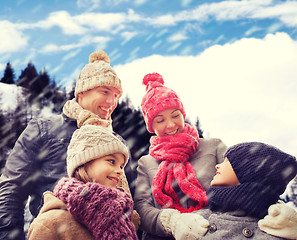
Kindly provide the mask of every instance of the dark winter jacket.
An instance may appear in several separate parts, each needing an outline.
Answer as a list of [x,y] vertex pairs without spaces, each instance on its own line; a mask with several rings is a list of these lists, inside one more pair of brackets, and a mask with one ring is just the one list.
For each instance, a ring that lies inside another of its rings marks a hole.
[[42,199],[43,192],[47,190],[52,190],[56,183],[61,177],[66,176],[66,153],[69,142],[73,133],[77,128],[76,122],[62,115],[58,115],[45,119],[37,119],[31,120],[26,128],[20,136],[15,145],[6,163],[0,182],[0,239],[4,240],[12,239],[17,240],[25,238],[23,229],[24,225],[24,205],[29,196],[31,196],[30,209],[33,216],[37,216]]
[[[30,211],[34,217],[36,217],[42,204],[42,195],[47,190],[52,191],[57,181],[62,177],[67,175],[66,166],[66,153],[69,142],[73,133],[77,128],[77,122],[63,115],[57,115],[47,118],[31,120],[26,128],[20,136],[15,145],[7,161],[0,180],[0,240],[21,240],[25,239],[23,228],[24,228],[24,206],[29,195],[31,196],[30,205]],[[131,166],[128,161],[125,171],[129,183],[133,180],[128,173],[131,172]]]

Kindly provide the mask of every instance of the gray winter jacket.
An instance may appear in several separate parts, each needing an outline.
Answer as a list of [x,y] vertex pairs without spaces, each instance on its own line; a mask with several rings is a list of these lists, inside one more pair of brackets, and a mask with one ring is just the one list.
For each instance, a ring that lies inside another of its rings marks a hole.
[[[143,231],[142,239],[172,239],[166,232],[160,221],[159,214],[161,210],[160,206],[156,202],[152,194],[152,190],[151,188],[153,179],[158,169],[160,161],[157,160],[149,155],[147,155],[139,159],[137,171],[138,174],[136,184],[134,200],[134,207],[139,214],[141,219],[141,223],[140,227]],[[196,151],[189,160],[196,172],[197,179],[204,189],[206,190],[210,187],[210,183],[215,173],[215,166],[223,161],[223,156],[227,148],[225,144],[219,139],[206,139],[200,138],[198,147]],[[183,207],[188,208],[196,205],[193,201],[185,196],[177,186],[176,191],[180,199],[182,199],[181,203]]]
[[244,240],[248,239],[263,240],[270,240],[285,239],[270,235],[258,229],[258,218],[248,216],[242,211],[226,212],[212,211],[209,209],[202,209],[195,212],[201,215],[210,222],[208,232],[200,240],[220,240],[224,239],[233,240]]

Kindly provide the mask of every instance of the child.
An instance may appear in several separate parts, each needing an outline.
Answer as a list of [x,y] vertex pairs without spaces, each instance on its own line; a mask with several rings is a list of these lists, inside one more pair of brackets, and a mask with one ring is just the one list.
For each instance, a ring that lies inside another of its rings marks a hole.
[[53,193],[49,192],[44,193],[44,204],[39,214],[29,227],[28,240],[41,239],[107,239],[137,239],[135,227],[132,222],[133,202],[130,194],[121,189],[116,187],[121,179],[124,167],[127,163],[129,155],[127,147],[113,134],[109,130],[100,126],[86,125],[75,131],[71,139],[67,152],[67,170],[69,178],[62,178],[55,187]]
[[[225,144],[219,139],[206,139],[200,138],[196,128],[186,123],[185,122],[186,113],[182,103],[177,94],[172,90],[164,86],[164,82],[162,76],[156,73],[145,75],[143,82],[146,87],[146,92],[141,104],[142,110],[148,132],[157,134],[150,139],[150,154],[139,159],[137,168],[138,174],[134,199],[135,208],[141,217],[141,223],[140,227],[143,231],[143,239],[172,239],[172,235],[177,239],[183,237],[190,238],[190,236],[199,237],[201,232],[202,236],[207,230],[207,222],[203,221],[200,227],[201,217],[191,212],[207,206],[207,199],[205,190],[209,188],[212,178],[215,174],[215,165],[223,161],[223,155],[226,150]],[[165,223],[172,215],[172,211],[166,211],[166,208],[175,209],[177,216],[184,212],[186,219],[179,220],[181,228],[177,231],[169,231],[163,227]],[[192,226],[193,232],[182,230],[182,226],[187,227]]]
[[207,234],[200,239],[239,239],[250,238],[259,240],[262,239],[279,239],[259,230],[257,221],[267,215],[269,206],[276,203],[279,199],[281,194],[284,192],[287,185],[297,174],[297,165],[296,158],[272,146],[258,142],[248,142],[235,145],[229,148],[225,154],[225,158],[224,162],[216,166],[216,174],[211,182],[211,187],[207,190],[208,202],[208,208],[195,212],[209,220],[209,228]]

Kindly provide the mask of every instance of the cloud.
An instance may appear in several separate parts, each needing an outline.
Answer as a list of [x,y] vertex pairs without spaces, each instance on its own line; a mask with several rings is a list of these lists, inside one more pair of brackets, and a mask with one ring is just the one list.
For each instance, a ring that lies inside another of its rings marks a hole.
[[269,0],[257,1],[259,0],[252,0],[234,1],[223,1],[215,3],[208,3],[202,4],[195,8],[191,10],[186,10],[175,13],[157,16],[153,18],[146,18],[147,23],[150,24],[160,26],[174,26],[181,22],[195,21],[200,23],[205,22],[211,21],[213,18],[217,21],[227,21],[247,19],[267,19],[267,18],[280,20],[284,24],[290,27],[294,27],[297,26],[297,1],[288,1],[275,3],[275,1]]
[[[104,7],[109,6],[117,6],[123,3],[126,3],[130,1],[131,0],[110,0],[106,1],[98,0],[77,0],[77,6],[80,8],[86,8],[90,11],[95,9]],[[144,0],[138,0],[135,2],[139,2]]]
[[51,12],[48,17],[44,20],[39,21],[35,23],[22,23],[16,24],[17,28],[21,30],[34,29],[38,28],[43,29],[49,29],[55,27],[59,27],[65,35],[82,35],[89,34],[94,32],[103,31],[109,33],[114,34],[126,28],[126,24],[127,25],[132,22],[138,22],[144,21],[141,16],[137,14],[129,8],[127,13],[100,13],[88,12],[72,16],[66,11],[61,11]]
[[28,37],[24,35],[21,31],[18,30],[14,24],[8,21],[0,21],[0,30],[1,34],[0,41],[0,53],[3,54],[3,53],[16,52],[26,47],[28,43]]
[[121,45],[124,45],[129,41],[136,36],[137,36],[138,33],[136,32],[123,32],[122,31],[121,36],[124,40],[122,41]]
[[185,33],[181,32],[179,33],[177,33],[170,36],[167,40],[168,42],[172,42],[181,41],[188,39],[188,38]]
[[74,21],[81,25],[86,26],[90,28],[95,30],[106,31],[112,30],[113,27],[116,27],[116,25],[126,21],[127,17],[125,14],[119,13],[83,13],[85,14],[81,14],[74,17],[73,18]]
[[48,44],[41,49],[40,48],[40,53],[47,54],[51,54],[63,51],[76,50],[85,46],[93,44],[104,46],[110,41],[110,38],[106,37],[86,36],[79,40],[79,42],[70,44],[63,45],[49,44]]
[[[229,44],[212,46],[197,56],[176,56],[168,57],[157,55],[139,59],[124,65],[118,65],[114,67],[122,81],[124,89],[134,105],[139,107],[145,88],[140,84],[145,74],[153,72],[157,72],[164,76],[165,85],[175,90],[180,96],[185,106],[188,115],[193,122],[199,117],[205,137],[220,137],[229,145],[244,141],[263,141],[274,145],[286,150],[292,154],[297,155],[296,147],[297,143],[296,135],[297,131],[296,107],[297,103],[296,91],[297,87],[296,79],[297,73],[297,42],[285,33],[278,33],[274,34],[267,34],[264,39],[244,38]],[[133,91],[136,87],[138,91]]]

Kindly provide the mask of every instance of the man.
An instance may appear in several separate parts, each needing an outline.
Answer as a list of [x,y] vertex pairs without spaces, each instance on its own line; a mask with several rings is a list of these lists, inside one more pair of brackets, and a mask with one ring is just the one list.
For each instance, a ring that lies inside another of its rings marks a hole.
[[[56,183],[61,177],[66,176],[66,151],[73,132],[79,127],[81,122],[90,121],[97,121],[96,125],[102,125],[112,130],[111,114],[116,107],[119,99],[122,94],[121,82],[112,68],[111,69],[109,58],[104,51],[98,51],[91,54],[89,58],[89,63],[82,70],[76,82],[75,94],[75,98],[65,103],[63,110],[63,114],[44,119],[32,119],[20,136],[7,160],[3,173],[0,180],[0,239],[7,240],[12,239],[17,240],[21,240],[25,239],[24,226],[24,208],[29,195],[31,197],[29,207],[30,211],[34,217],[38,214],[39,208],[42,203],[42,194],[47,190],[52,190]],[[128,175],[132,168],[128,166],[124,169]]]

